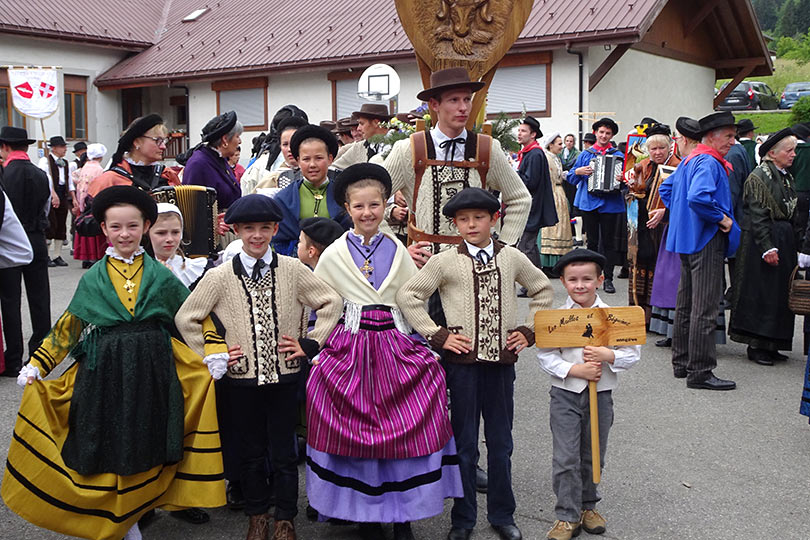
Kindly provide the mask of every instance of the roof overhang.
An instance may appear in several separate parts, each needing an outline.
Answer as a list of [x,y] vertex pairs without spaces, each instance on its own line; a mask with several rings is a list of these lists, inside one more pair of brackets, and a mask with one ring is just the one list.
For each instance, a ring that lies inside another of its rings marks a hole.
[[101,36],[92,36],[84,34],[76,34],[68,32],[55,32],[50,30],[18,26],[0,23],[0,31],[10,34],[62,42],[73,42],[77,44],[108,47],[126,51],[139,52],[151,47],[152,43],[134,40],[124,40],[116,38],[108,38]]

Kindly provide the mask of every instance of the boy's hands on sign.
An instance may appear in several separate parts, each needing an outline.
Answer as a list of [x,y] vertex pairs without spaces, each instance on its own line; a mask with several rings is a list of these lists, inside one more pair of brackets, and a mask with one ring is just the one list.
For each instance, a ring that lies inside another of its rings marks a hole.
[[615,356],[613,350],[603,346],[599,347],[593,346],[585,346],[583,353],[583,359],[586,363],[590,362],[599,363],[604,362],[612,364],[614,362]]

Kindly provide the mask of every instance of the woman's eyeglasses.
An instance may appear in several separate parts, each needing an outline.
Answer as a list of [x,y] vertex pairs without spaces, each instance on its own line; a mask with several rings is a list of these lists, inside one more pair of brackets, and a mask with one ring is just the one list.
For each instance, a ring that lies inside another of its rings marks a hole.
[[170,138],[166,137],[151,137],[145,136],[145,138],[153,140],[159,147],[162,143],[162,145],[166,146],[170,140]]

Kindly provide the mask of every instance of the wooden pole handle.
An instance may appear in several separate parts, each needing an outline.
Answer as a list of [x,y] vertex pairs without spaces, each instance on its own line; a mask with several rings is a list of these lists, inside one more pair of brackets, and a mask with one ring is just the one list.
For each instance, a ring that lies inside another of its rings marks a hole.
[[600,448],[599,435],[598,412],[597,389],[597,383],[594,381],[589,381],[590,422],[591,447],[592,459],[592,477],[594,484],[599,484],[601,480],[601,469]]

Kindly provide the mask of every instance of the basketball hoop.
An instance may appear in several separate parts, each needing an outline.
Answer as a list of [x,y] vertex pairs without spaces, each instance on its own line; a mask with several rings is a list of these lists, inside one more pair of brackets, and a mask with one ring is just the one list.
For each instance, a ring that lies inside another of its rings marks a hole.
[[375,64],[365,70],[358,81],[358,88],[357,93],[358,97],[370,101],[388,101],[396,97],[400,91],[400,79],[397,73],[392,67],[385,64]]

